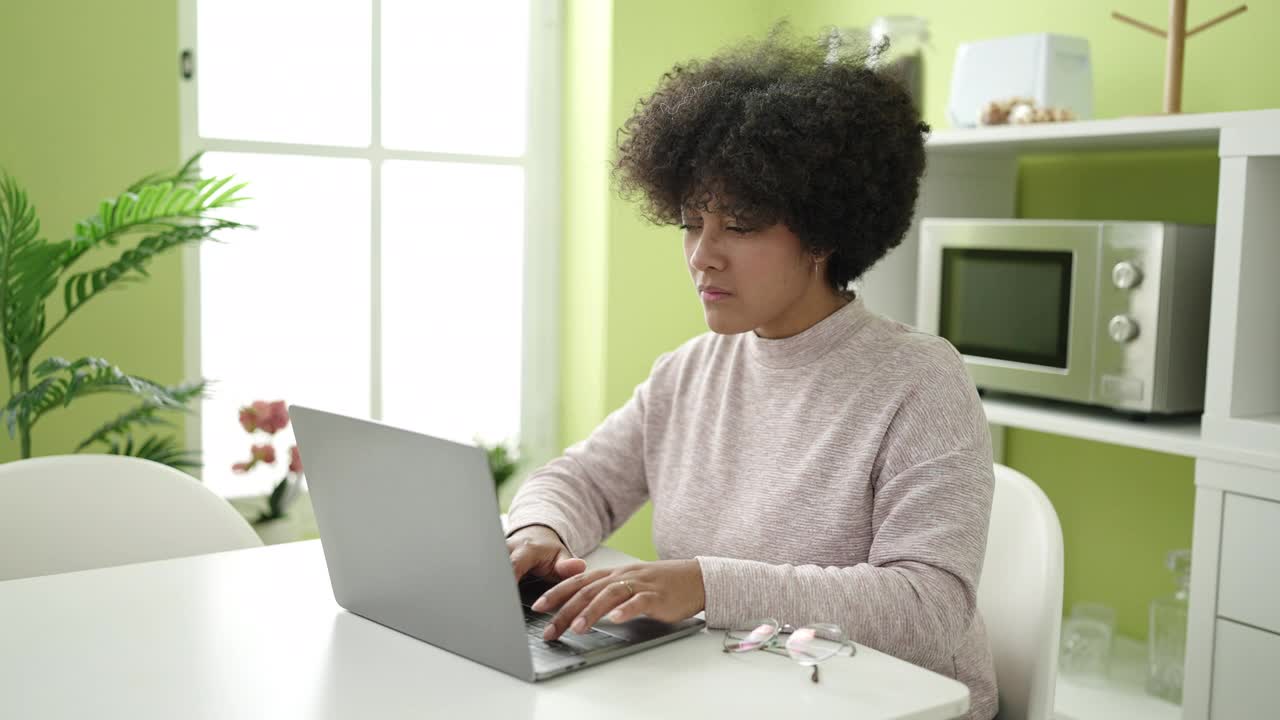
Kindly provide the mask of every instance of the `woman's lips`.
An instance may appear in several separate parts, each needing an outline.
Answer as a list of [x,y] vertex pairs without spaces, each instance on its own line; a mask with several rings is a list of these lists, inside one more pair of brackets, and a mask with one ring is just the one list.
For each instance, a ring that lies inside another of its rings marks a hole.
[[700,290],[700,297],[705,302],[717,302],[729,297],[731,294],[726,292],[713,290]]

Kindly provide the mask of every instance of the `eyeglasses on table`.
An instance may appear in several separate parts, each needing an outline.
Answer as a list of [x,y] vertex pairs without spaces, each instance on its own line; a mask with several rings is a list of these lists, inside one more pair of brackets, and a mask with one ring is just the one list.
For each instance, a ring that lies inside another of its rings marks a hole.
[[743,628],[726,630],[723,642],[723,653],[738,653],[759,650],[787,656],[804,666],[813,668],[811,679],[815,683],[819,682],[818,664],[838,655],[850,657],[856,654],[856,647],[839,626],[828,623],[815,623],[796,628],[788,624],[783,624],[772,618],[765,618],[744,624]]

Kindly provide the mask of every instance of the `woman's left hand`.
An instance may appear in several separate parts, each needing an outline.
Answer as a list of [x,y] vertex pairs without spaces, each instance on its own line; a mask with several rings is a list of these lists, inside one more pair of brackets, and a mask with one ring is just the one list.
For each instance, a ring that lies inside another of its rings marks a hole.
[[555,640],[567,630],[580,634],[585,633],[598,621],[608,615],[611,622],[623,622],[642,614],[663,622],[677,622],[702,611],[705,605],[703,578],[698,561],[693,559],[646,562],[613,568],[590,570],[563,580],[537,600],[531,607],[535,611],[548,612],[553,608],[560,607],[543,635],[546,640]]

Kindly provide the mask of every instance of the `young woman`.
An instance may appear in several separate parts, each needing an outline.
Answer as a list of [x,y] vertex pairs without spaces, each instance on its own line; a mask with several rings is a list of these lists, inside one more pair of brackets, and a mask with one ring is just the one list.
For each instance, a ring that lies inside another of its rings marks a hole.
[[[671,622],[703,612],[710,628],[734,627],[766,615],[794,625],[836,622],[856,641],[965,682],[971,690],[971,718],[992,718],[997,708],[994,669],[976,598],[994,485],[990,441],[982,405],[957,353],[946,341],[874,314],[848,286],[900,242],[909,225],[924,163],[925,126],[902,87],[867,67],[864,57],[830,57],[825,43],[794,40],[781,28],[764,41],[744,44],[711,58],[675,66],[623,127],[615,173],[624,194],[641,201],[648,219],[680,227],[690,277],[711,331],[658,358],[648,379],[586,439],[528,478],[510,506],[508,546],[517,578],[531,572],[559,581],[534,608],[557,612],[546,638],[584,631],[604,617],[621,622],[641,614]],[[653,540],[662,560],[588,573],[582,559],[648,500],[654,503]]]

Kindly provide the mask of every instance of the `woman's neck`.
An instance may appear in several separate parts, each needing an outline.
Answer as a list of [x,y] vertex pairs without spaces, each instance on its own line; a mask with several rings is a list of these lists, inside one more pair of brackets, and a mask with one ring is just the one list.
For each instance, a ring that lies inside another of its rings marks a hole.
[[779,339],[793,336],[806,330],[821,321],[849,303],[852,298],[838,293],[824,283],[813,287],[798,300],[767,324],[756,328],[754,332],[759,337],[767,339]]

